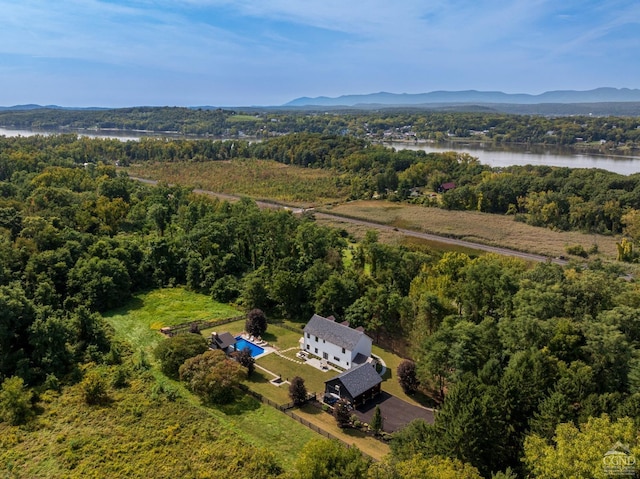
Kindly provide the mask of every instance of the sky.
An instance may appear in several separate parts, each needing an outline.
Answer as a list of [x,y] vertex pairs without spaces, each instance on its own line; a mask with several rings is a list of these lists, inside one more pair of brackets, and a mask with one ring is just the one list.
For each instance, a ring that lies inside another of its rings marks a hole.
[[422,93],[439,90],[475,90],[538,94],[551,90],[587,90],[599,87],[640,88],[640,0],[166,0],[0,0],[0,105],[35,104],[83,107],[168,106],[277,106],[302,96],[335,96],[381,92]]

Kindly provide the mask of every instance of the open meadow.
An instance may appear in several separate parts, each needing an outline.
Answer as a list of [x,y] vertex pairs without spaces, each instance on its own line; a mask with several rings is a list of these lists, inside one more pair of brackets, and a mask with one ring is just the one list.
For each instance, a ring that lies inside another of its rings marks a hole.
[[588,234],[577,232],[561,232],[545,228],[535,227],[514,220],[513,216],[498,215],[477,212],[455,211],[382,201],[353,201],[326,209],[327,213],[366,220],[390,226],[451,237],[484,244],[554,257],[566,255],[565,247],[569,245],[582,245],[587,251],[596,243],[599,252],[597,256],[607,260],[615,260],[617,253],[616,242],[620,238],[609,236]]
[[132,176],[164,181],[168,183],[186,185],[215,192],[246,196],[258,200],[271,200],[299,207],[308,207],[344,201],[348,196],[348,187],[339,187],[336,174],[327,170],[286,165],[274,161],[262,160],[241,159],[228,161],[188,162],[167,163],[166,162],[135,164],[127,168],[128,173]]
[[[619,237],[583,233],[575,231],[565,232],[527,225],[509,216],[468,211],[457,211],[379,200],[346,201],[348,196],[347,188],[337,186],[341,182],[330,172],[325,170],[284,165],[273,161],[259,160],[235,160],[231,161],[203,162],[149,163],[132,165],[126,169],[130,175],[190,186],[209,191],[273,201],[299,207],[315,207],[330,214],[369,221],[395,227],[423,232],[553,257],[567,256],[567,246],[581,245],[587,251],[597,245],[598,252],[590,257],[611,261],[616,260]],[[476,250],[434,241],[410,239],[398,232],[380,232],[380,241],[439,251],[457,251],[478,255]],[[357,238],[362,238],[369,228],[334,219],[319,219],[320,223],[344,229]]]

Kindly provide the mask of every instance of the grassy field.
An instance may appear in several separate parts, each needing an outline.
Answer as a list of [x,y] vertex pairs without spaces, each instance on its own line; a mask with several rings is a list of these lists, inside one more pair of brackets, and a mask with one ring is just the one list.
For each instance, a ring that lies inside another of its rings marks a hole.
[[[213,302],[208,296],[190,292],[181,288],[174,288],[152,291],[138,295],[125,307],[105,315],[106,320],[112,325],[116,332],[116,336],[130,343],[135,352],[141,349],[150,353],[163,337],[158,331],[162,326],[183,323],[193,319],[204,319],[221,318],[238,315],[238,311],[228,306]],[[292,464],[303,445],[310,439],[317,436],[313,432],[272,408],[261,404],[248,396],[241,401],[230,406],[212,408],[200,406],[198,400],[183,390],[183,394],[187,396],[192,407],[210,416],[213,425],[255,446],[271,451],[288,467]],[[243,330],[244,321],[237,321],[223,327],[234,332]]]
[[269,199],[296,206],[307,207],[316,206],[346,200],[348,193],[347,188],[336,187],[335,173],[325,170],[285,165],[274,161],[262,160],[246,160],[198,162],[154,163],[136,164],[127,168],[128,173],[133,176],[164,181],[217,192],[247,196],[256,199]]
[[136,348],[142,349],[148,356],[163,338],[158,332],[164,326],[175,325],[197,320],[221,319],[229,317],[238,316],[242,312],[230,306],[212,301],[209,297],[189,291],[183,288],[166,288],[152,291],[137,295],[123,307],[108,312],[104,316],[116,331],[119,337]]
[[[402,228],[425,232],[554,257],[567,255],[565,248],[571,245],[581,245],[587,251],[596,243],[600,252],[595,257],[610,261],[617,257],[616,241],[620,238],[576,232],[562,232],[534,227],[515,221],[512,216],[492,215],[476,212],[452,211],[384,201],[361,201],[345,202],[348,196],[348,189],[336,187],[336,179],[331,172],[324,170],[283,165],[276,162],[261,160],[234,160],[228,161],[193,163],[152,163],[129,166],[127,170],[131,175],[186,185],[217,192],[247,196],[257,199],[273,200],[294,206],[309,207],[325,207],[327,212],[371,221]],[[437,251],[459,251],[474,255],[479,254],[478,250],[458,247],[435,241],[408,239],[399,233],[391,232],[380,232],[380,240],[388,243],[427,248]],[[368,227],[332,220],[320,221],[346,230],[357,238],[362,238]]]
[[376,222],[397,227],[454,237],[470,241],[551,256],[567,255],[565,246],[581,244],[587,251],[593,244],[597,244],[602,258],[608,260],[615,260],[617,253],[616,242],[618,238],[608,236],[587,234],[576,232],[559,232],[544,228],[538,228],[514,221],[513,216],[493,215],[475,212],[451,211],[414,205],[399,204],[382,201],[355,201],[328,208],[327,212]]
[[237,114],[227,117],[226,121],[230,123],[243,122],[264,122],[263,118],[254,116],[254,115]]
[[80,385],[66,387],[62,394],[49,392],[41,396],[40,405],[44,411],[27,427],[18,427],[0,423],[0,477],[32,479],[150,478],[251,478],[260,477],[259,458],[263,451],[270,451],[282,466],[289,469],[303,445],[317,435],[274,409],[262,407],[257,401],[242,405],[243,415],[227,414],[199,406],[185,396],[171,402],[164,396],[154,394],[154,377],[147,373],[133,373],[129,387],[109,390],[110,402],[102,406],[89,406],[83,401]]
[[296,409],[294,412],[309,422],[339,438],[348,444],[356,444],[361,451],[375,459],[379,460],[389,453],[389,446],[372,437],[365,434],[361,431],[352,429],[340,429],[331,415],[310,405],[306,405],[301,408]]

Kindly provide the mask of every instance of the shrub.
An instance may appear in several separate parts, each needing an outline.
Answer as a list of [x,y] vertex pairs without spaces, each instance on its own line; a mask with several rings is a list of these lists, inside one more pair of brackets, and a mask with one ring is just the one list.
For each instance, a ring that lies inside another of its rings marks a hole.
[[90,405],[103,404],[108,401],[107,387],[107,383],[101,371],[93,369],[86,374],[80,385],[85,402]]
[[32,392],[25,388],[23,379],[19,377],[15,376],[4,380],[0,389],[0,419],[13,425],[25,424],[33,415],[33,411],[31,402],[32,396]]
[[160,361],[162,372],[168,376],[174,379],[178,378],[180,366],[188,359],[196,356],[205,352],[208,348],[206,340],[199,334],[179,334],[169,338],[159,344],[154,351],[154,355]]
[[121,367],[116,367],[112,377],[111,384],[113,388],[120,389],[128,386],[128,376],[129,376],[127,371],[124,367],[120,366]]
[[574,245],[569,245],[565,246],[565,251],[566,253],[574,256],[578,256],[583,258],[587,258],[589,255],[582,245],[578,244]]
[[165,396],[168,401],[173,402],[180,397],[179,391],[173,386],[164,382],[159,382],[154,385],[152,389],[151,394],[152,399],[156,400],[160,398],[161,396]]
[[60,381],[55,374],[51,373],[47,374],[46,378],[43,384],[43,387],[47,390],[55,391],[60,393],[61,387]]

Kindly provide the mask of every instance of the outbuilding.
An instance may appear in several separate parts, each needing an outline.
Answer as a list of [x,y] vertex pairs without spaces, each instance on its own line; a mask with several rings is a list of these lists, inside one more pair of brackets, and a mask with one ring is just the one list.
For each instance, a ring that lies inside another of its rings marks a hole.
[[351,403],[354,407],[359,406],[376,397],[381,391],[381,384],[382,380],[372,364],[367,363],[351,369],[325,382],[325,402],[331,403],[338,399],[345,399]]

